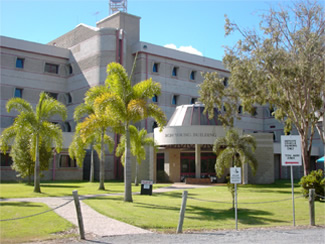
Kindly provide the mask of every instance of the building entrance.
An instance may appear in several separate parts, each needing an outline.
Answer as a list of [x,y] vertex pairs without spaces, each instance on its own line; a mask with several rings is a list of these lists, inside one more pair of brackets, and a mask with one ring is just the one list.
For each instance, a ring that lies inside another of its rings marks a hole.
[[[181,153],[181,171],[180,173],[181,177],[181,181],[184,181],[186,177],[187,178],[195,178],[195,170],[196,172],[195,165],[195,154],[194,152],[192,153]],[[205,178],[209,177],[214,176],[216,175],[215,171],[215,167],[216,155],[213,153],[201,153],[201,178]]]

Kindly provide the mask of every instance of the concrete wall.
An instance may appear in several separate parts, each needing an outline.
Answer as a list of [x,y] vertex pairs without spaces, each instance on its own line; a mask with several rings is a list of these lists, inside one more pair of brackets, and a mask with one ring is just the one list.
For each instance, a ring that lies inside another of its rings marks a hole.
[[274,172],[274,165],[273,142],[273,135],[268,133],[258,133],[254,134],[250,134],[255,137],[257,145],[257,147],[255,153],[258,163],[258,167],[255,176],[253,175],[251,170],[249,170],[249,172],[248,183],[253,184],[269,184],[273,183],[275,179]]

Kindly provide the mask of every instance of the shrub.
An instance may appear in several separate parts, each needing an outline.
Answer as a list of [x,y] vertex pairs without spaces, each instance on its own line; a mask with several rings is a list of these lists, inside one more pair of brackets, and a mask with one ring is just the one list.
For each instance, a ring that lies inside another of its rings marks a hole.
[[[325,192],[325,179],[323,176],[323,171],[319,169],[320,170],[315,171],[311,171],[311,173],[306,176],[303,176],[301,179],[299,183],[302,188],[302,192],[305,197],[307,198],[309,193],[309,189],[315,189],[315,195],[316,193],[315,200],[319,200],[322,198],[324,198]],[[322,196],[324,197],[319,197]]]

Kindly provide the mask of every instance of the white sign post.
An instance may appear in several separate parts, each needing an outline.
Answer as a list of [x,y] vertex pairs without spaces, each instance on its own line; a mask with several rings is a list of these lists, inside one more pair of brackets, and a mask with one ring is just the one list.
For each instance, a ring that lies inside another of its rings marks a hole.
[[237,184],[241,184],[241,168],[233,167],[231,167],[230,170],[230,182],[231,184],[235,184],[235,214],[236,230],[238,230],[238,225],[237,208]]
[[291,170],[291,182],[292,194],[293,214],[293,226],[295,226],[295,212],[294,195],[293,174],[293,166],[300,166],[302,165],[301,152],[301,141],[300,136],[296,136],[290,135],[288,136],[281,136],[281,154],[282,166],[290,166]]

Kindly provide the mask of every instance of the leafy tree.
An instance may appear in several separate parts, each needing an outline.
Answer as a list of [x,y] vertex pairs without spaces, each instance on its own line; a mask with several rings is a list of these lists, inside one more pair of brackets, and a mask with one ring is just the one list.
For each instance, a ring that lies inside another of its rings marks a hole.
[[32,159],[35,163],[34,174],[34,192],[41,192],[40,185],[40,149],[43,146],[49,150],[51,150],[53,144],[55,147],[57,152],[60,152],[63,140],[62,135],[62,131],[59,125],[49,122],[50,118],[57,114],[61,116],[65,120],[67,115],[66,108],[63,104],[48,96],[45,92],[41,92],[39,101],[34,111],[33,106],[23,99],[19,98],[13,98],[8,101],[6,105],[7,111],[9,112],[14,109],[18,111],[18,115],[15,119],[13,125],[5,129],[2,134],[0,139],[1,149],[4,153],[8,150],[10,144],[15,144],[15,140],[20,141],[23,136],[29,131],[29,135],[28,140],[29,144],[29,152],[32,157]]
[[[255,157],[254,152],[256,148],[256,142],[254,137],[250,135],[242,135],[240,136],[236,130],[232,128],[228,130],[225,137],[221,137],[217,138],[214,144],[213,149],[217,156],[216,161],[215,169],[218,177],[221,177],[224,173],[224,169],[232,167],[243,167],[245,163],[248,163],[252,170],[253,174],[255,174],[257,167],[257,161]],[[229,176],[227,185],[233,199],[233,209],[234,207],[234,184],[230,184],[230,178]]]
[[[30,132],[26,130],[22,135],[22,137],[17,138],[14,143],[11,147],[10,155],[13,161],[12,169],[19,173],[17,176],[23,178],[28,177],[28,184],[31,184],[31,176],[33,175],[33,171],[35,164],[32,157],[29,153],[25,153],[30,151],[30,147],[29,138],[31,137]],[[52,151],[50,148],[46,148],[43,143],[40,147],[40,171],[48,170],[49,166],[50,159],[52,155]]]
[[[78,165],[81,165],[86,153],[85,149],[89,146],[93,147],[99,155],[100,161],[100,181],[99,190],[105,190],[104,182],[105,180],[105,160],[104,156],[105,146],[107,144],[110,151],[113,149],[114,143],[113,139],[106,134],[109,127],[115,124],[111,117],[104,113],[101,113],[98,108],[94,104],[95,98],[104,93],[107,89],[103,86],[97,86],[90,89],[86,94],[84,103],[79,105],[76,109],[74,115],[75,120],[79,121],[83,115],[87,114],[87,117],[83,121],[78,123],[76,127],[76,131],[74,135],[73,140],[69,148],[69,153],[72,158],[76,158]],[[91,170],[90,179],[93,179],[94,170],[93,161],[93,155],[91,161]]]
[[[155,146],[155,143],[153,138],[151,138],[147,137],[147,131],[144,129],[138,130],[135,126],[131,125],[129,126],[130,136],[130,141],[131,151],[132,155],[136,157],[137,160],[135,178],[135,184],[137,187],[138,183],[138,166],[141,164],[142,160],[145,160],[146,156],[145,146]],[[117,148],[116,149],[116,156],[122,156],[120,161],[124,162],[125,160],[125,142],[126,138],[125,135],[122,135],[120,142]]]
[[160,94],[160,84],[152,81],[152,79],[145,80],[138,83],[133,86],[131,84],[131,77],[129,78],[123,66],[117,63],[110,63],[107,67],[107,77],[105,83],[108,91],[96,99],[95,103],[100,107],[101,113],[104,113],[111,117],[116,122],[124,128],[123,132],[120,127],[113,127],[116,133],[126,135],[125,146],[124,178],[125,184],[124,201],[128,202],[132,202],[131,176],[130,149],[130,136],[129,125],[136,122],[149,117],[153,117],[157,122],[161,130],[166,122],[166,118],[165,115],[159,107],[155,104],[147,102],[155,95]]
[[[201,100],[206,106],[206,110],[213,112],[213,105],[221,106],[223,103],[226,107],[227,113],[221,116],[231,125],[233,121],[233,116],[237,110],[237,105],[241,102],[244,111],[254,113],[254,104],[268,105],[275,108],[275,118],[285,122],[285,132],[291,132],[292,126],[296,128],[301,138],[304,167],[304,174],[307,175],[310,169],[310,157],[315,125],[324,112],[323,108],[325,101],[321,99],[325,92],[325,69],[324,65],[325,51],[325,17],[323,5],[315,0],[293,2],[293,7],[275,9],[271,8],[267,14],[263,15],[260,25],[260,32],[253,30],[243,30],[237,24],[231,23],[227,16],[225,26],[226,36],[235,31],[239,31],[243,38],[232,48],[227,48],[223,62],[231,74],[227,87],[222,86],[222,78],[217,74],[206,74],[204,82],[201,86]],[[316,110],[320,113],[315,114]]]

